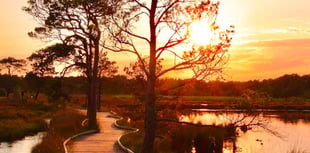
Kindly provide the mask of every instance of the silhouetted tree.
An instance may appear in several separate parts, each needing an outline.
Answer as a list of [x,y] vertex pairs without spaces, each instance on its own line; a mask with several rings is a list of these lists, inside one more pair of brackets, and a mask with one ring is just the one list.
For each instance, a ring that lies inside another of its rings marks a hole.
[[[147,59],[148,61],[148,57],[144,57],[142,60],[144,61],[142,62],[141,63],[138,59],[136,62],[132,63],[127,67],[124,68],[124,70],[129,78],[130,79],[134,80],[135,84],[135,85],[130,88],[132,88],[132,92],[140,101],[144,101],[145,95],[145,90],[147,86],[147,78],[144,72],[143,71],[143,65],[149,65]],[[161,59],[157,61],[156,70],[157,68],[156,72],[160,72],[162,68],[161,64],[160,63]],[[158,82],[156,87],[159,88],[158,84]]]
[[98,77],[99,81],[98,84],[98,92],[97,97],[98,95],[97,102],[97,109],[99,112],[101,104],[100,102],[101,98],[102,86],[103,82],[102,81],[102,77],[113,77],[117,72],[118,67],[114,65],[117,63],[114,61],[110,61],[107,56],[107,52],[102,52],[99,54],[101,54],[99,59],[98,68]]
[[7,76],[5,76],[3,77],[7,80],[3,83],[5,85],[6,93],[7,95],[5,96],[9,97],[9,95],[17,85],[16,82],[16,78],[13,77],[13,73],[16,71],[21,72],[19,71],[25,70],[26,62],[25,60],[21,59],[17,59],[13,57],[8,57],[0,60],[0,67],[3,67],[7,69]]
[[0,66],[6,68],[7,70],[7,74],[10,76],[14,75],[13,74],[13,72],[17,71],[24,70],[24,66],[26,65],[26,61],[22,59],[16,59],[12,57],[6,57],[8,58],[4,58],[0,60]]
[[44,76],[56,74],[54,65],[57,61],[61,62],[66,60],[70,60],[70,57],[69,57],[75,50],[74,51],[75,46],[71,45],[67,45],[58,43],[39,50],[31,54],[28,58],[28,60],[32,62],[32,64],[33,72],[37,74],[41,77],[45,77]]
[[34,32],[29,33],[29,36],[42,39],[59,40],[64,44],[70,46],[74,46],[74,53],[69,55],[73,57],[64,70],[65,73],[69,68],[77,66],[82,68],[87,77],[89,86],[88,89],[88,113],[89,125],[92,129],[96,124],[96,106],[98,89],[97,87],[99,70],[98,72],[98,67],[100,51],[100,43],[104,43],[102,39],[104,32],[103,26],[106,21],[106,17],[117,12],[116,11],[123,2],[119,0],[64,0],[66,1],[58,0],[28,0],[28,6],[23,9],[36,18],[40,22],[41,26],[34,29]]
[[[232,30],[219,31],[221,30],[216,24],[219,3],[208,0],[204,1],[197,1],[165,0],[153,0],[148,3],[144,3],[137,0],[133,0],[126,6],[121,8],[123,19],[115,19],[119,16],[112,15],[109,28],[111,33],[111,39],[116,41],[110,46],[105,46],[105,48],[118,52],[129,52],[135,54],[138,58],[141,68],[145,75],[147,80],[147,84],[145,100],[144,141],[141,152],[146,153],[153,152],[153,144],[155,139],[156,121],[157,120],[155,106],[156,97],[155,88],[158,78],[169,72],[191,69],[193,73],[193,77],[197,79],[205,79],[214,74],[221,73],[222,67],[227,58],[226,54],[227,50],[230,45]],[[196,22],[203,21],[208,22],[210,27],[206,27],[214,33],[220,33],[215,42],[204,45],[194,45],[190,39],[190,29],[191,23]],[[147,18],[149,31],[144,35],[134,31],[132,28],[139,18]],[[145,42],[149,47],[149,51],[147,63],[145,61],[140,50],[136,47],[134,42],[139,40]],[[160,72],[156,72],[158,61],[168,56],[175,61],[173,65],[164,65]],[[159,43],[159,39],[163,39],[164,43]],[[127,8],[133,8],[128,10]]]
[[72,52],[74,52],[74,46],[70,46],[62,44],[55,44],[39,50],[31,54],[27,59],[33,63],[31,63],[33,71],[32,73],[28,73],[25,78],[27,82],[32,84],[35,85],[39,83],[40,85],[36,87],[36,93],[34,97],[36,100],[44,83],[44,76],[47,76],[56,74],[54,64],[58,61],[60,62],[68,60]]
[[24,79],[27,86],[27,89],[36,93],[34,94],[33,98],[36,99],[37,99],[39,94],[41,90],[44,86],[45,84],[43,82],[43,78],[38,77],[36,73],[31,72],[27,73]]
[[5,74],[7,75],[0,75],[0,88],[1,88],[5,89],[6,93],[6,96],[8,99],[10,94],[15,92],[16,94],[20,94],[19,91],[19,90],[21,87],[21,78],[17,77],[19,76],[12,75],[12,76]]

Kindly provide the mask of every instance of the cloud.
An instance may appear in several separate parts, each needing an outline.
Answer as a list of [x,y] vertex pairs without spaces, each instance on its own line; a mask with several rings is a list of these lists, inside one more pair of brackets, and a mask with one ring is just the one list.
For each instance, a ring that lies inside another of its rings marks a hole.
[[266,34],[271,33],[288,33],[288,30],[287,29],[273,28],[275,29],[271,29],[263,30],[262,33],[268,33]]
[[228,67],[230,68],[228,70],[232,77],[233,80],[239,80],[258,79],[274,77],[288,73],[300,73],[305,74],[310,73],[310,38],[308,39],[298,39],[276,40],[253,42],[233,47],[231,51],[231,56]]
[[294,27],[290,27],[289,26],[288,31],[298,33],[306,33],[310,34],[310,28],[302,28]]
[[243,44],[251,42],[254,42],[258,40],[267,41],[265,40],[285,39],[296,39],[309,38],[310,36],[310,29],[309,25],[305,26],[300,25],[298,26],[285,26],[285,28],[275,28],[253,29],[249,31],[238,31],[236,30],[233,41],[234,44]]
[[265,47],[271,48],[278,47],[289,47],[287,48],[293,47],[310,46],[310,38],[306,38],[304,39],[290,39],[274,40],[256,41],[251,42],[246,44],[240,45],[242,48],[247,47],[256,47],[260,48]]
[[283,20],[286,24],[287,23],[297,25],[309,25],[310,23],[310,21],[306,19],[302,19],[298,18],[300,19],[294,18],[287,18]]
[[263,30],[259,33],[264,34],[297,34],[295,33],[302,34],[310,34],[310,28],[306,27],[303,28],[299,27],[289,27],[287,28],[275,28]]

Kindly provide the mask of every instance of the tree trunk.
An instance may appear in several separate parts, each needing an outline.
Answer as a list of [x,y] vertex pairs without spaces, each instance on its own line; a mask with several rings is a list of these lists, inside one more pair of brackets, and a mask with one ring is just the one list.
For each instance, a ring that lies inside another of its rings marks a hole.
[[34,98],[36,101],[40,92],[40,90],[37,90],[34,96]]
[[97,111],[99,112],[100,111],[101,103],[101,89],[102,87],[101,82],[101,78],[99,75],[98,80],[98,86],[97,101]]
[[144,141],[141,152],[144,153],[152,153],[153,151],[153,146],[155,138],[156,122],[155,100],[155,89],[154,91],[155,85],[155,79],[150,79],[148,80],[146,97],[145,110],[144,128],[145,132]]
[[89,77],[87,81],[88,81],[87,84],[88,82],[87,93],[87,100],[85,106],[87,110],[87,117],[89,117],[90,107],[89,106],[91,99],[91,78],[88,76]]
[[91,61],[92,56],[91,52],[87,52],[86,55],[86,60],[87,66],[86,70],[87,80],[87,100],[86,102],[87,116],[89,120],[90,112],[90,108],[89,106],[92,99],[91,98],[91,88],[92,76],[91,71],[92,73],[92,59]]
[[[98,84],[97,86],[98,78],[98,71],[99,53],[99,39],[95,41],[94,42],[94,47],[95,51],[94,56],[94,60],[92,72],[92,76],[90,88],[90,100],[88,105],[89,109],[89,117],[88,115],[89,121],[89,128],[93,129],[96,128],[96,122],[97,106],[97,102]],[[100,38],[100,35],[99,36]]]
[[153,151],[153,145],[155,140],[156,120],[155,100],[156,100],[155,90],[156,78],[156,33],[155,16],[157,4],[157,0],[152,0],[150,15],[150,41],[151,39],[150,45],[149,74],[147,78],[147,89],[146,93],[145,110],[144,128],[145,132],[144,140],[142,148],[141,153],[152,153]]
[[25,91],[23,89],[21,92],[21,103],[24,103],[25,101],[24,97],[25,93]]
[[90,129],[92,129],[96,128],[96,82],[95,77],[97,76],[93,76],[90,86],[90,92],[88,104],[88,122],[89,122],[88,124]]

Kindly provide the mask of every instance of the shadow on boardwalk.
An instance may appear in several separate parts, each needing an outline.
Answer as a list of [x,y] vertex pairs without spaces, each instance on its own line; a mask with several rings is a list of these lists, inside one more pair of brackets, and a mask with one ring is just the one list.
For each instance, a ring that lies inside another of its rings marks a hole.
[[126,132],[123,130],[121,130],[113,126],[116,119],[114,118],[109,117],[110,113],[106,112],[98,112],[97,114],[97,118],[100,130],[100,131],[101,132],[88,135],[81,136],[77,138],[72,140],[68,145],[68,152],[71,153],[124,153],[120,147],[118,146],[117,141],[118,137],[124,134]]

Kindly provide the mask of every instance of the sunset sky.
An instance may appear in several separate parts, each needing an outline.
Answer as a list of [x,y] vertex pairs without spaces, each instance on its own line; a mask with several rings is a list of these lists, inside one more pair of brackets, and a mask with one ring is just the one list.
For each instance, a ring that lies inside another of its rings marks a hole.
[[[224,77],[228,80],[236,80],[243,81],[247,80],[275,78],[285,74],[297,73],[301,75],[306,74],[310,74],[310,0],[222,0],[220,8],[219,25],[232,24],[236,26],[236,32],[230,52],[230,58],[229,62],[226,66],[224,73]],[[30,38],[26,35],[37,25],[35,21],[32,17],[21,10],[22,6],[26,6],[26,0],[0,0],[0,58],[11,56],[18,58],[26,58],[34,51],[44,47],[44,43]],[[125,63],[125,59],[119,63]]]

